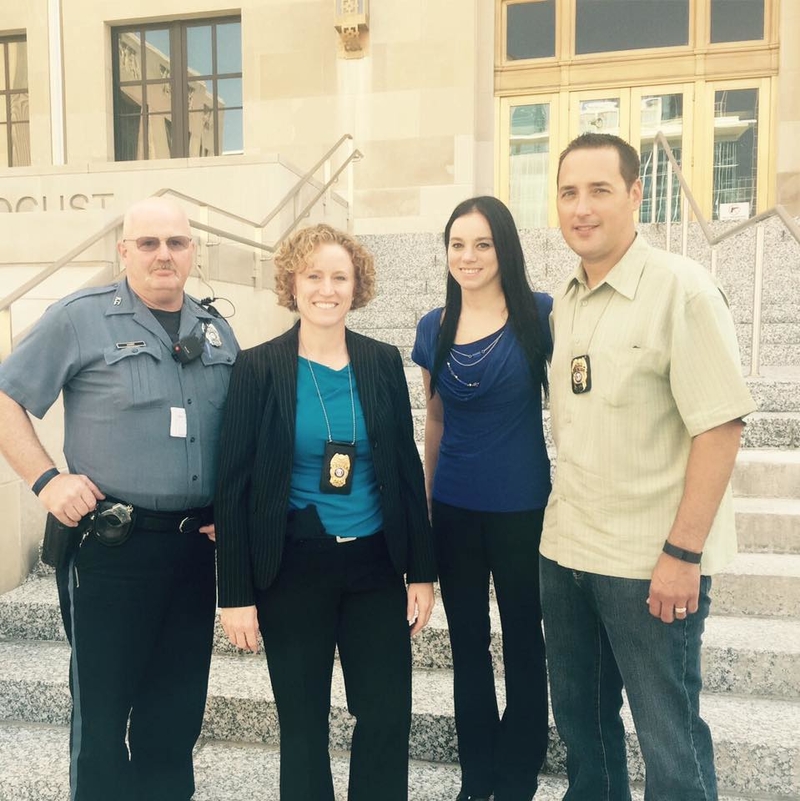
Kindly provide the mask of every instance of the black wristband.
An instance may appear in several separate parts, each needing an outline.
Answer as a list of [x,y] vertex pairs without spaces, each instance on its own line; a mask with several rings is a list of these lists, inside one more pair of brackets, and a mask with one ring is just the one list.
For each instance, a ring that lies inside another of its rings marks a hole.
[[53,467],[43,473],[34,483],[31,488],[32,491],[37,497],[44,487],[54,478],[60,474],[60,472],[57,468]]
[[663,552],[679,560],[689,563],[696,564],[700,564],[702,556],[702,552],[698,553],[680,548],[672,544],[667,539],[663,546]]

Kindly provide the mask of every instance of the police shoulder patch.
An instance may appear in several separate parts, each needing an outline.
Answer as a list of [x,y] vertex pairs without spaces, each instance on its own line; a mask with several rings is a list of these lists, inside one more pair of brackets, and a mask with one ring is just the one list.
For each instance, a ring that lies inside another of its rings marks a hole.
[[117,291],[119,285],[114,284],[95,287],[84,288],[64,297],[61,301],[65,306],[85,298],[106,295]]

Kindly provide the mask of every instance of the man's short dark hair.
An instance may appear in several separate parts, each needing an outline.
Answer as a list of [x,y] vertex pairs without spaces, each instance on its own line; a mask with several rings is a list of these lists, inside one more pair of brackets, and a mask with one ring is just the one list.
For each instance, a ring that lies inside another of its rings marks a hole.
[[557,181],[560,175],[561,166],[566,156],[575,150],[586,149],[612,148],[616,150],[619,156],[620,172],[628,190],[639,177],[640,167],[640,159],[636,150],[626,141],[616,135],[590,132],[586,132],[572,140],[560,155],[558,164]]

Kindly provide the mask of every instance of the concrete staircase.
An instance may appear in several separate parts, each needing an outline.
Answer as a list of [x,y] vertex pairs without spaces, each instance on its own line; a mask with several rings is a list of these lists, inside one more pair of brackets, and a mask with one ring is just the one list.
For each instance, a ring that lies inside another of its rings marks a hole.
[[[726,799],[800,799],[800,550],[800,451],[744,450],[736,466],[737,526],[744,551],[713,584],[713,611],[705,634],[703,713],[714,731],[720,784]],[[0,800],[64,801],[67,797],[68,649],[61,629],[53,578],[42,568],[28,582],[0,599]],[[277,797],[279,730],[264,657],[236,653],[218,627],[203,738],[197,752],[198,801]],[[451,659],[443,610],[438,604],[431,625],[414,640],[415,679],[411,747],[413,800],[453,801],[459,782],[453,714]],[[347,767],[346,749],[352,730],[339,669],[335,674],[331,722],[331,741],[339,792],[345,798]],[[553,728],[544,781],[536,799],[559,799],[564,792],[564,751]],[[644,772],[633,729],[629,727],[630,766],[633,778],[640,783]],[[492,647],[502,697],[499,620],[493,605],[495,629]]]
[[[705,635],[703,714],[714,731],[721,796],[726,801],[782,801],[800,798],[800,412],[800,369],[770,368],[750,384],[760,410],[749,419],[734,477],[741,554],[714,582],[712,612]],[[61,628],[53,578],[40,567],[26,584],[0,597],[0,801],[66,801],[68,764],[68,651]],[[263,657],[235,653],[218,627],[203,737],[196,750],[197,801],[235,801],[278,798],[278,723]],[[431,233],[362,238],[378,257],[380,295],[368,308],[351,314],[353,328],[399,345],[406,360],[417,435],[422,438],[425,400],[418,371],[409,360],[416,322],[424,312],[442,303],[445,271],[441,238]],[[460,785],[453,714],[451,658],[442,604],[438,604],[431,625],[414,640],[414,695],[411,745],[411,801],[453,801]],[[531,232],[523,236],[535,287],[553,292],[574,259],[564,250],[557,232]],[[340,673],[335,671],[331,718],[331,741],[338,800],[346,799],[347,749],[352,729]],[[551,727],[551,744],[537,801],[556,801],[565,791],[563,747]],[[627,710],[631,775],[636,783],[634,798],[642,801],[643,764]],[[776,326],[768,364],[800,364],[793,343],[786,344]],[[503,695],[499,620],[495,606],[492,648],[501,699]],[[738,324],[747,325],[746,292],[737,286],[731,297]],[[773,326],[795,319],[792,299],[774,302],[789,304]]]

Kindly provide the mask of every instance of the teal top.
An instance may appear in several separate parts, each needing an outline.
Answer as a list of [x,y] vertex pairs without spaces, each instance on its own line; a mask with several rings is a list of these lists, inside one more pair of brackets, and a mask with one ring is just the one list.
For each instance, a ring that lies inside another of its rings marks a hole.
[[295,442],[289,502],[289,509],[302,509],[311,504],[315,505],[326,532],[331,535],[354,537],[369,536],[382,529],[383,524],[379,493],[365,421],[356,383],[352,376],[353,404],[350,393],[350,365],[336,371],[314,361],[313,370],[330,424],[332,440],[350,443],[353,439],[353,406],[355,410],[355,429],[356,451],[351,492],[347,495],[321,493],[319,487],[328,432],[322,407],[307,359],[299,357],[298,368]]

